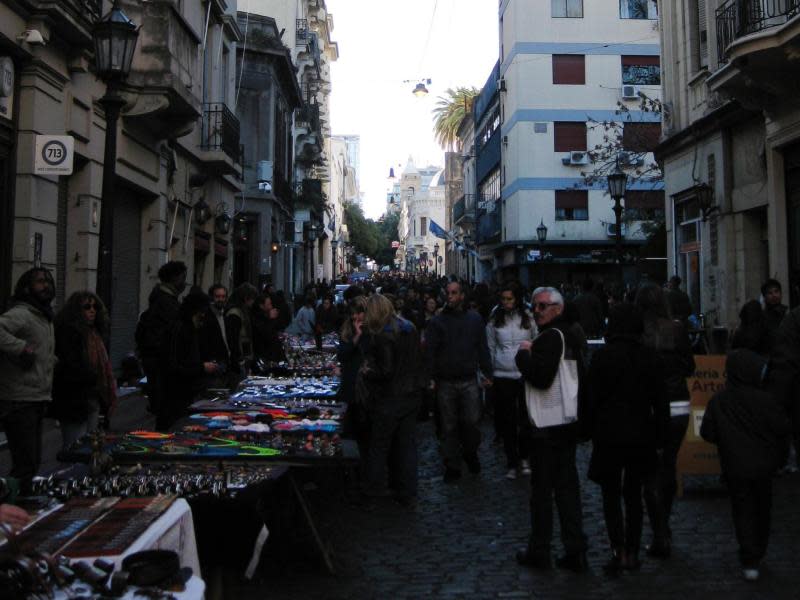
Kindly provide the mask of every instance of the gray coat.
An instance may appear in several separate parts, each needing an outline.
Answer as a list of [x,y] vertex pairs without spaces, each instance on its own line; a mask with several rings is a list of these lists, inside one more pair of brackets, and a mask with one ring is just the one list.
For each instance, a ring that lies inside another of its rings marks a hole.
[[[0,316],[0,394],[0,401],[27,402],[50,402],[54,366],[56,361],[53,323],[39,310],[33,306],[24,302],[19,302]],[[23,370],[18,359],[26,345],[33,348],[34,360],[31,368]]]
[[494,323],[493,314],[486,327],[486,335],[493,368],[493,377],[520,379],[522,376],[516,364],[515,359],[521,341],[531,341],[536,337],[537,329],[531,317],[531,328],[525,330],[521,325],[522,318],[518,313],[506,318],[506,323],[498,329]]

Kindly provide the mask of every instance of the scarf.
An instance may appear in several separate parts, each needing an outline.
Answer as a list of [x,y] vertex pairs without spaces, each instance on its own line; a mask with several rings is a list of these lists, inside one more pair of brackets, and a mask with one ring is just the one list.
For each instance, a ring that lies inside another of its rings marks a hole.
[[116,382],[103,340],[95,328],[90,328],[87,335],[87,352],[89,361],[94,370],[97,374],[96,390],[100,398],[101,408],[101,412],[111,415],[116,406],[117,398],[117,389]]

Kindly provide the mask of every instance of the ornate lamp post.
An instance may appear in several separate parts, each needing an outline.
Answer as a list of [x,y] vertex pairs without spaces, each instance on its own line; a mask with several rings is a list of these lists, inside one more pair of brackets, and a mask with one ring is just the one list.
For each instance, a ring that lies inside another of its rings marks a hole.
[[615,169],[615,170],[607,176],[608,191],[614,201],[615,225],[615,243],[617,259],[620,271],[620,279],[622,279],[622,263],[623,259],[622,248],[622,231],[621,231],[623,207],[621,203],[622,198],[625,196],[627,183],[627,176],[620,167],[618,160]]
[[130,73],[132,60],[138,37],[138,28],[126,15],[115,0],[112,10],[100,19],[94,27],[92,33],[95,49],[95,61],[96,75],[107,84],[106,94],[98,101],[105,111],[106,123],[103,174],[101,214],[99,237],[97,292],[110,312],[112,306],[111,282],[113,259],[113,218],[115,183],[116,173],[115,168],[117,148],[117,126],[120,113],[125,102],[120,92],[122,85]]
[[434,245],[434,263],[435,275],[438,279],[439,273],[439,269],[438,258],[440,247],[438,242],[437,241]]
[[337,253],[339,242],[335,237],[331,242],[332,254],[332,279],[335,283],[337,275],[336,271],[337,271],[338,254]]
[[544,224],[542,219],[540,217],[540,224],[536,230],[539,246],[540,278],[542,286],[545,284],[544,279],[544,252],[543,248],[547,238],[547,233],[548,229]]

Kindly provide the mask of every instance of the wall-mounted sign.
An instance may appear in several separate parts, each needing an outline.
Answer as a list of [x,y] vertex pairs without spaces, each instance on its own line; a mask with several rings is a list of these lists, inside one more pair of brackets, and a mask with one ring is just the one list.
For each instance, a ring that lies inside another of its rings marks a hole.
[[36,135],[34,173],[41,175],[69,175],[73,174],[74,140],[73,136]]

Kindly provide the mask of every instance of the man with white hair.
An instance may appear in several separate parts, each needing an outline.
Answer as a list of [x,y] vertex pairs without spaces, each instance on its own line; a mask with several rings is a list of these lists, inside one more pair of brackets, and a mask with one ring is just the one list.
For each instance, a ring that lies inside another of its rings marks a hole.
[[[517,560],[521,565],[547,570],[551,565],[551,543],[553,528],[553,497],[558,509],[561,527],[561,536],[566,554],[556,560],[556,566],[578,572],[586,571],[586,540],[582,526],[582,515],[579,482],[576,466],[576,447],[579,436],[579,425],[577,421],[568,424],[541,428],[532,423],[531,478],[531,510],[532,530],[527,549],[517,552]],[[516,357],[517,366],[528,384],[542,391],[550,388],[557,376],[561,357],[578,361],[579,387],[578,415],[580,411],[583,383],[583,368],[579,341],[569,323],[564,317],[564,299],[557,289],[543,286],[533,291],[532,304],[534,318],[540,333],[532,342],[522,342]]]

